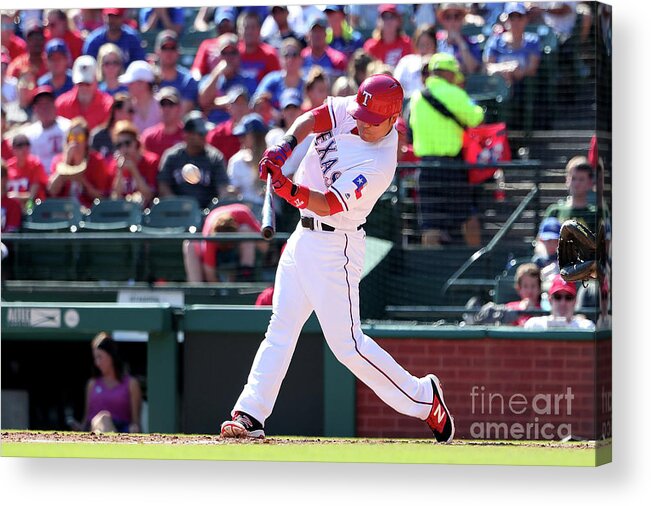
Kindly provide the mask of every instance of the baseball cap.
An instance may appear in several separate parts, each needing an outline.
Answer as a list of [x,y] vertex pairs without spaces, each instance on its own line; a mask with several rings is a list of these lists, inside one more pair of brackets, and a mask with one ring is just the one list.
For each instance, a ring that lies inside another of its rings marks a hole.
[[96,81],[96,68],[97,64],[95,58],[89,55],[81,55],[74,61],[72,72],[72,79],[74,84],[86,83],[90,84]]
[[162,30],[156,37],[155,45],[155,49],[158,50],[167,42],[172,42],[177,46],[178,40],[178,36],[176,32],[172,30]]
[[175,87],[171,86],[166,86],[161,88],[156,95],[156,100],[161,103],[163,100],[167,100],[171,102],[176,104],[180,103],[180,95],[178,91]]
[[576,297],[577,291],[576,285],[572,282],[568,282],[564,280],[560,274],[557,274],[553,279],[552,284],[548,292],[550,296],[558,292],[565,292],[570,294]]
[[298,89],[294,88],[286,88],[281,94],[279,102],[280,104],[280,108],[283,109],[291,105],[298,107],[302,104],[302,94]]
[[449,10],[462,11],[467,11],[466,6],[462,3],[441,3],[439,6],[439,12],[444,12]]
[[109,15],[124,16],[126,12],[127,9],[123,8],[104,8],[106,9],[102,9],[102,14],[105,15]]
[[378,12],[380,16],[385,13],[390,13],[396,16],[400,17],[400,15],[396,4],[382,4],[378,6]]
[[216,9],[214,19],[215,23],[218,25],[225,20],[229,20],[232,24],[236,22],[236,14],[234,8],[225,7],[221,7]]
[[322,14],[316,14],[311,20],[309,24],[309,30],[312,30],[315,26],[319,26],[325,29],[328,27],[328,22],[326,17]]
[[345,11],[345,6],[343,5],[337,5],[331,4],[333,5],[327,5],[323,8],[323,12],[327,12],[329,11],[336,12],[338,11],[344,13]]
[[197,133],[204,136],[207,132],[213,128],[213,125],[206,120],[201,112],[196,110],[194,111],[190,111],[183,119],[183,131],[190,133]]
[[268,128],[259,114],[255,113],[251,113],[244,116],[240,121],[233,129],[232,133],[236,136],[244,135],[248,133],[256,133],[254,132],[264,133],[268,133]]
[[230,88],[225,95],[215,98],[214,102],[216,106],[222,107],[234,103],[240,96],[244,96],[248,104],[249,99],[249,95],[248,91],[245,87],[240,85],[237,85]]
[[137,60],[130,63],[123,75],[119,76],[118,81],[123,84],[129,84],[138,81],[144,81],[150,83],[154,82],[155,77],[151,66],[149,63],[143,60]]
[[539,228],[538,236],[542,240],[550,240],[559,239],[560,233],[561,224],[559,220],[553,217],[548,217],[543,220]]
[[54,38],[47,42],[45,46],[45,52],[48,57],[55,53],[62,53],[68,56],[70,56],[69,50],[67,45],[64,40],[58,38]]
[[449,71],[459,75],[460,72],[460,67],[459,63],[456,58],[452,54],[444,53],[435,53],[431,58],[429,64],[429,68],[430,72],[437,70]]
[[53,99],[55,98],[54,91],[52,87],[48,85],[43,85],[34,89],[32,93],[32,104],[34,104],[38,98],[42,96],[49,95]]
[[518,13],[523,15],[527,15],[527,9],[524,3],[518,2],[507,2],[504,9],[504,14],[509,15],[512,13]]

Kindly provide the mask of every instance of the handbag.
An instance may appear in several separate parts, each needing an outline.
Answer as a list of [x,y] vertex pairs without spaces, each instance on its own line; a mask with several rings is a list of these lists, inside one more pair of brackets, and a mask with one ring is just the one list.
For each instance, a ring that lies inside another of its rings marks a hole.
[[[511,152],[508,140],[506,124],[503,122],[491,124],[483,124],[476,127],[469,127],[460,121],[442,102],[433,96],[430,90],[427,88],[420,93],[433,108],[446,117],[456,122],[464,131],[462,150],[462,156],[465,162],[472,164],[480,163],[484,164],[494,162],[511,160]],[[497,168],[474,168],[468,170],[468,182],[472,184],[480,184],[495,176]]]

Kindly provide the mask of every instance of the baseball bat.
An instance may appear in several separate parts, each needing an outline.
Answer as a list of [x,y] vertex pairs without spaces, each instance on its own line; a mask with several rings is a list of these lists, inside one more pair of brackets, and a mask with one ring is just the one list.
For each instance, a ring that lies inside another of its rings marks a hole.
[[271,178],[271,174],[267,175],[266,189],[262,212],[262,219],[261,234],[264,239],[268,241],[274,237],[276,230],[275,214],[273,200],[273,193]]

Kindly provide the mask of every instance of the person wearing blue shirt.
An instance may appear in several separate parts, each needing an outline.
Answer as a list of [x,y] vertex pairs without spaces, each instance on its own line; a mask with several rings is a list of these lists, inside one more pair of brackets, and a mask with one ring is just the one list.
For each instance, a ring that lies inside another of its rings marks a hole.
[[199,105],[205,111],[208,118],[212,123],[217,124],[227,120],[229,116],[225,110],[215,107],[215,98],[227,94],[228,90],[236,86],[242,86],[248,91],[249,96],[253,96],[257,87],[257,81],[251,77],[244,76],[241,71],[240,54],[237,47],[238,37],[234,34],[223,34],[218,39],[217,45],[214,49],[219,58],[218,62],[210,73],[204,76],[199,83]]
[[158,59],[160,74],[160,80],[159,87],[171,86],[177,89],[181,98],[182,113],[185,114],[191,110],[197,105],[198,99],[198,83],[192,76],[188,70],[177,64],[179,56],[178,47],[178,35],[172,30],[163,30],[158,35],[155,42],[155,52]]
[[178,34],[182,34],[185,23],[185,12],[183,8],[141,8],[139,11],[139,24],[141,32],[146,32],[152,30],[173,30]]
[[[483,58],[486,72],[490,75],[497,74],[501,75],[511,87],[512,93],[510,116],[507,120],[508,127],[512,129],[528,128],[533,125],[525,125],[526,95],[524,85],[525,79],[530,79],[536,76],[541,58],[542,48],[538,35],[534,33],[524,32],[528,21],[527,9],[523,3],[507,2],[504,12],[508,17],[504,32],[492,36],[487,40]],[[539,115],[536,120],[538,128],[546,128],[547,115]],[[542,100],[538,99],[539,110],[545,110]]]
[[280,59],[282,70],[271,72],[264,77],[257,88],[256,95],[267,92],[271,95],[272,104],[275,109],[280,110],[280,98],[284,90],[288,88],[294,88],[302,90],[304,85],[303,70],[302,71],[303,61],[301,54],[301,45],[296,39],[290,38],[283,41],[280,51]]
[[365,40],[360,32],[353,29],[346,21],[345,5],[326,5],[323,11],[327,17],[329,26],[326,31],[326,41],[330,47],[343,53],[349,58],[357,49],[362,48]]
[[70,61],[70,53],[66,44],[62,39],[51,39],[45,46],[45,50],[49,72],[40,77],[37,82],[38,87],[46,85],[51,87],[56,98],[67,91],[73,88],[74,84],[72,80],[72,72],[69,67]]
[[83,49],[83,54],[90,55],[96,58],[100,47],[107,42],[111,42],[115,44],[122,50],[125,60],[125,65],[129,65],[133,61],[145,59],[145,53],[141,44],[141,40],[137,31],[124,23],[125,9],[112,8],[102,10],[105,25],[96,29],[87,36]]

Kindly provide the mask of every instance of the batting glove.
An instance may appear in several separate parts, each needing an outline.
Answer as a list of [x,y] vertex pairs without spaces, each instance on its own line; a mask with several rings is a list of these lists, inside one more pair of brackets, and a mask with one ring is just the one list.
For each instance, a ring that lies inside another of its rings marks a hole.
[[[266,150],[263,154],[262,159],[268,159],[275,163],[278,167],[282,167],[291,154],[297,143],[295,136],[288,135],[283,138],[283,142]],[[264,174],[260,171],[260,179],[265,180],[266,178],[266,173]]]
[[291,205],[300,209],[307,207],[310,190],[306,187],[294,184],[282,173],[282,169],[270,159],[263,158],[259,165],[260,173],[265,175],[270,174],[272,185],[276,194],[287,201]]

